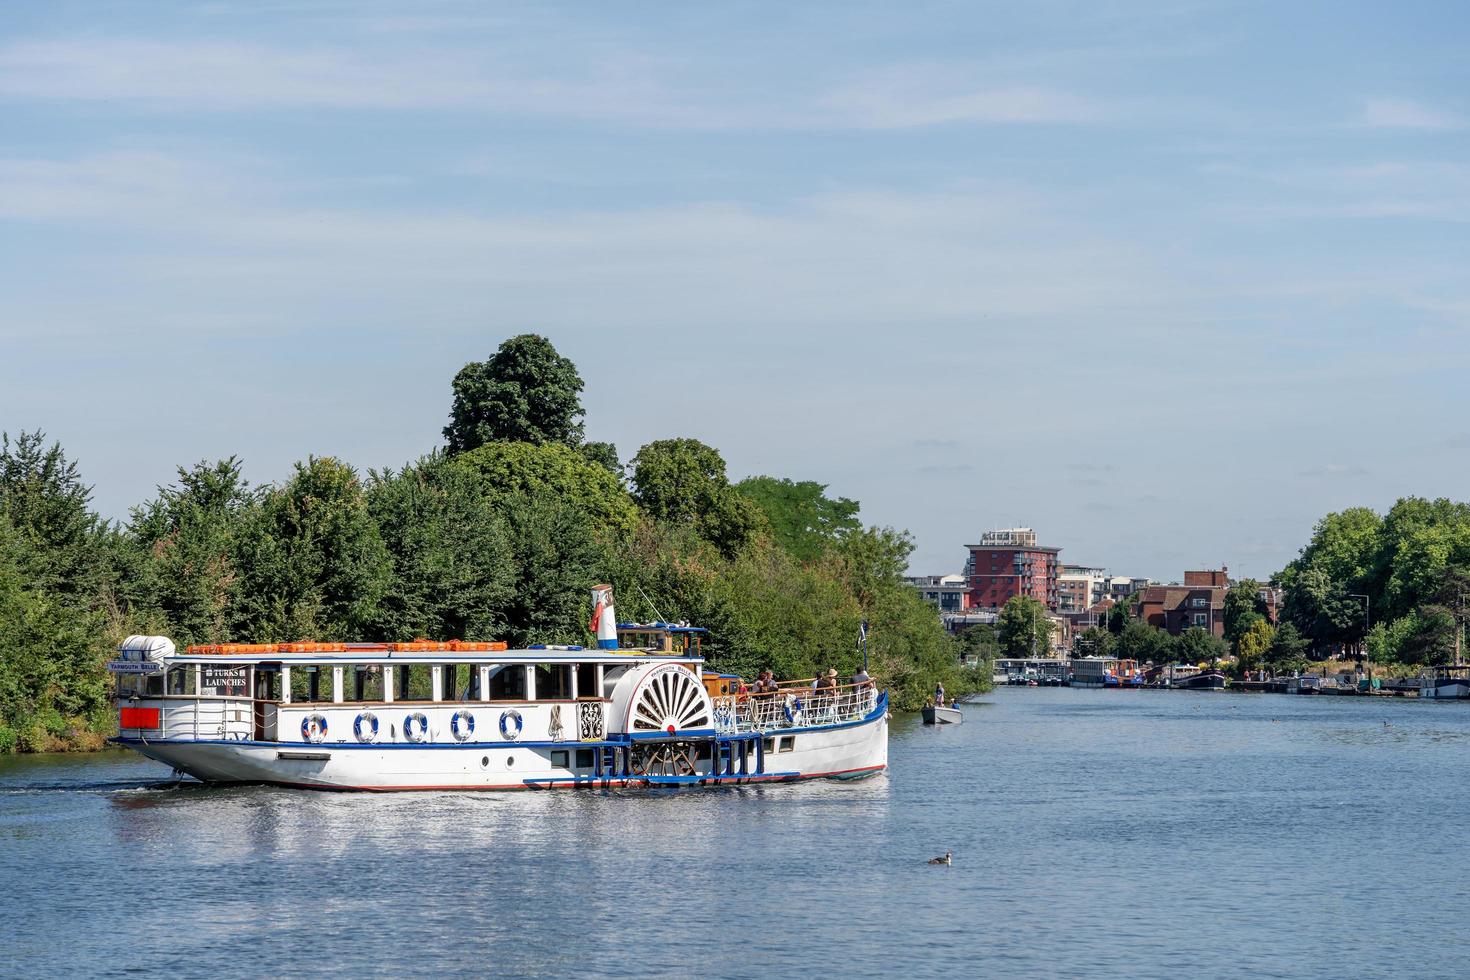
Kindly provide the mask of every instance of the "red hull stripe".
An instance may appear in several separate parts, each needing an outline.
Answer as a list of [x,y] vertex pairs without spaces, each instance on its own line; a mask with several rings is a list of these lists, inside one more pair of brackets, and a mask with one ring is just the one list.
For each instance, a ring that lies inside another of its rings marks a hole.
[[[562,782],[532,784],[520,783],[491,785],[464,785],[456,784],[383,787],[379,786],[339,786],[281,781],[269,781],[273,785],[307,789],[374,792],[445,791],[498,791],[555,788],[583,788],[594,789],[645,785],[644,780],[636,777],[608,779],[585,777],[580,782],[569,780]],[[886,769],[886,764],[855,769],[787,776],[709,777],[720,780],[711,786],[743,784],[762,782],[790,782],[879,772]]]

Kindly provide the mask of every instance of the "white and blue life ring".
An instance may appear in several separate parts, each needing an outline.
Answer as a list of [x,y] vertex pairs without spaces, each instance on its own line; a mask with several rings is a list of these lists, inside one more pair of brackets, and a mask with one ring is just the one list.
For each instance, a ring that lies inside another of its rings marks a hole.
[[426,716],[420,712],[414,712],[405,716],[403,729],[405,735],[410,741],[418,743],[423,742],[428,738],[428,722]]
[[355,736],[359,742],[366,743],[376,742],[380,725],[377,718],[372,712],[362,712],[355,718],[353,728]]
[[314,743],[320,743],[326,736],[328,728],[328,722],[324,716],[316,712],[302,719],[301,728],[302,740]]
[[499,722],[500,731],[505,740],[513,741],[518,737],[522,730],[523,725],[521,716],[518,711],[511,709],[502,713]]
[[454,713],[451,719],[451,731],[455,739],[462,742],[467,740],[473,735],[475,727],[475,720],[473,714],[467,710],[462,709]]
[[785,699],[783,707],[783,713],[785,720],[788,724],[796,724],[803,711],[803,705],[801,700],[789,694]]

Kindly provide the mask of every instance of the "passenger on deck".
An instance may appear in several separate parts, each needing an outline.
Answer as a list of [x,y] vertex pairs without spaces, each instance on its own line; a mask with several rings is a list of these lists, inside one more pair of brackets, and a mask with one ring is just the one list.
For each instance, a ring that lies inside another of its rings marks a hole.
[[816,680],[814,687],[817,690],[828,690],[829,691],[837,686],[837,670],[830,668],[824,674],[819,676]]
[[936,684],[935,700],[936,706],[941,708],[945,706],[945,691],[942,682]]
[[775,693],[778,689],[778,684],[774,681],[771,670],[767,669],[760,672],[753,686],[753,692],[757,694],[766,694]]

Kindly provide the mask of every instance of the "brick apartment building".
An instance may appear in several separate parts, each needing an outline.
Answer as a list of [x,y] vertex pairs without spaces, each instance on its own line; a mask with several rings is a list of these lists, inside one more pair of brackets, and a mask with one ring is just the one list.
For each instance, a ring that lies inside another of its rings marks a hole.
[[1228,570],[1223,568],[1219,570],[1186,571],[1183,584],[1151,585],[1141,589],[1138,615],[1141,620],[1177,636],[1189,628],[1197,626],[1222,638],[1224,631],[1224,600],[1229,587]]
[[1035,531],[1029,528],[1013,528],[982,533],[979,544],[967,545],[970,554],[966,568],[971,608],[1000,608],[1014,595],[1028,595],[1054,610],[1058,605],[1058,548],[1037,545]]

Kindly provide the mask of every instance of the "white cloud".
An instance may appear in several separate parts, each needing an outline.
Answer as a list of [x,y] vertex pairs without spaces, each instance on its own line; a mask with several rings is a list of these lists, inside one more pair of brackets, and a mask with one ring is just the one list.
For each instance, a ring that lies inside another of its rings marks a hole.
[[[69,160],[0,160],[0,218],[62,227],[83,234],[67,261],[75,265],[93,259],[139,296],[140,309],[168,294],[168,309],[249,309],[266,318],[347,303],[349,316],[385,317],[428,303],[459,308],[458,316],[477,317],[486,305],[543,322],[678,325],[985,323],[992,318],[1093,315],[1099,308],[1139,312],[1141,302],[1167,304],[1172,286],[1147,257],[1129,243],[1096,233],[1044,200],[1012,186],[956,187],[933,193],[866,192],[807,196],[764,208],[725,202],[504,215],[407,206],[322,207],[314,188],[231,163],[149,153],[115,153]],[[95,257],[85,242],[97,231],[123,234],[132,245],[119,255],[116,234],[102,235]]]
[[0,49],[0,98],[126,104],[155,111],[428,110],[604,121],[670,129],[897,129],[950,124],[1076,123],[1100,121],[1107,113],[1091,101],[1045,87],[1016,82],[983,82],[947,66],[907,66],[843,82],[775,83],[751,76],[744,65],[709,65],[692,58],[660,58],[627,49],[590,44],[567,49],[556,59],[533,56],[509,43],[473,48],[449,42],[387,48],[247,44],[233,41],[89,38],[17,42]]
[[1366,101],[1359,120],[1362,125],[1384,128],[1434,130],[1449,130],[1463,128],[1464,120],[1457,116],[1412,100],[1387,98],[1374,98]]
[[835,120],[863,128],[894,129],[951,124],[1066,124],[1099,122],[1109,114],[1093,101],[1041,86],[1010,83],[985,82],[957,69],[934,66],[911,66],[889,70],[840,86],[822,99],[821,105],[832,112]]

